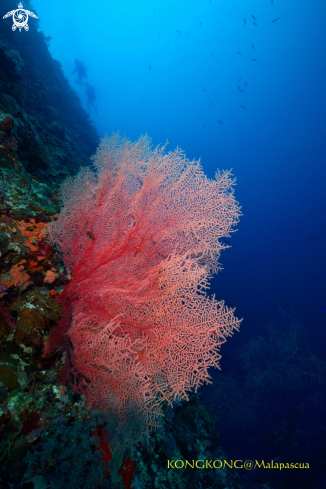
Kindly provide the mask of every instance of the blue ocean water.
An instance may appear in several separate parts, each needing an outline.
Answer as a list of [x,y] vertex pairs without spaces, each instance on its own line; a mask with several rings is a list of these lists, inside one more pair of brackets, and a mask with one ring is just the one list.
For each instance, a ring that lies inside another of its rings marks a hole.
[[[222,347],[222,372],[230,377],[238,366],[233,353],[257,335],[267,334],[265,326],[273,322],[285,328],[284,313],[280,321],[280,309],[302,325],[311,354],[325,358],[319,351],[325,349],[326,301],[326,261],[325,257],[326,225],[325,183],[326,179],[326,105],[325,86],[326,64],[326,3],[322,1],[267,0],[137,1],[48,1],[34,0],[33,4],[45,36],[51,36],[50,52],[62,65],[65,74],[92,118],[100,135],[117,131],[133,140],[148,132],[155,145],[169,141],[169,148],[182,147],[189,159],[201,159],[205,173],[213,179],[216,169],[232,169],[237,181],[235,192],[243,213],[236,233],[227,239],[233,245],[220,256],[224,270],[212,280],[212,293],[236,309],[237,316],[243,318],[241,330]],[[84,87],[76,84],[77,76],[73,72],[76,58],[87,68],[87,81],[95,90],[94,105],[88,106]],[[241,437],[237,447],[229,441],[228,452],[232,458],[232,447],[237,455],[246,453],[246,439]],[[296,408],[315,392],[313,387],[304,397],[290,397]],[[266,402],[270,407],[272,398],[266,394]],[[286,454],[290,454],[295,445],[289,445]],[[314,410],[305,415],[317,416]],[[291,351],[284,358],[288,361]]]

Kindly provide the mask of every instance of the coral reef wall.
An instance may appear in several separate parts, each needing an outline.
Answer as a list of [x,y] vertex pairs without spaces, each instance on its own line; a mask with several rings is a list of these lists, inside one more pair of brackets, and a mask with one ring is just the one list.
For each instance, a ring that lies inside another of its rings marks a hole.
[[[65,282],[65,272],[58,256],[44,238],[48,222],[56,218],[59,208],[56,192],[62,180],[78,171],[81,166],[90,164],[89,158],[96,149],[98,135],[88,116],[82,108],[78,98],[63,74],[60,64],[52,58],[48,48],[49,41],[42,32],[37,31],[38,21],[33,19],[28,32],[12,31],[12,18],[1,20],[0,43],[0,349],[5,359],[0,364],[0,383],[8,393],[18,387],[25,389],[29,381],[30,361],[34,364],[43,346],[43,337],[51,325],[57,321],[61,313],[59,306],[53,299],[59,287],[63,287]],[[19,357],[21,352],[29,357],[28,368],[19,368],[19,360],[10,358],[12,354]],[[1,6],[1,17],[12,8],[12,2],[2,1]],[[25,2],[24,7],[33,10],[33,6]]]

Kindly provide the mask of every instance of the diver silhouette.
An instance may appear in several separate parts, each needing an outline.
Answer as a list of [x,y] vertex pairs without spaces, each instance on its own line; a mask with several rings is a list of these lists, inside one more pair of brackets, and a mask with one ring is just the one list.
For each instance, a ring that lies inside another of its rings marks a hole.
[[96,98],[95,92],[95,88],[88,83],[83,82],[83,83],[86,87],[86,92],[88,109],[89,115],[92,107],[95,109],[95,113],[97,114],[97,107],[94,105],[94,101]]
[[73,74],[77,72],[78,78],[76,81],[77,84],[82,85],[83,81],[83,78],[87,78],[87,71],[83,63],[77,59],[75,59],[75,67],[72,73]]

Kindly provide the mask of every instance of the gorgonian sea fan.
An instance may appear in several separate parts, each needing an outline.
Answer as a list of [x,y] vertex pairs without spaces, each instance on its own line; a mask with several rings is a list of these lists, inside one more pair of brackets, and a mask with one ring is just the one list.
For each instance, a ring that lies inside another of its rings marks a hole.
[[231,310],[221,302],[207,296],[208,280],[220,267],[218,261],[220,251],[226,247],[218,239],[229,236],[240,215],[240,209],[234,197],[230,172],[217,172],[213,181],[204,175],[199,161],[189,161],[180,149],[166,153],[165,146],[153,148],[147,135],[132,143],[116,134],[102,140],[93,161],[96,172],[84,167],[75,178],[70,177],[63,185],[61,191],[62,209],[57,221],[48,226],[50,242],[61,251],[65,265],[73,275],[60,298],[65,310],[64,317],[51,335],[49,352],[64,344],[68,351],[66,368],[74,374],[75,384],[95,409],[111,409],[122,419],[131,415],[140,415],[147,426],[157,426],[162,404],[177,399],[187,399],[187,394],[209,380],[208,370],[210,366],[218,367],[220,346],[240,323]]

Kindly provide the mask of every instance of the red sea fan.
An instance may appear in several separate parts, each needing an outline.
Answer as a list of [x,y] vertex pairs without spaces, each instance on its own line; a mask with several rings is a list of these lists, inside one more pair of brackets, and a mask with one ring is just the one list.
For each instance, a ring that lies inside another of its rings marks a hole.
[[163,401],[170,403],[177,399],[187,399],[187,394],[209,380],[208,370],[210,366],[218,367],[220,345],[239,327],[240,322],[224,304],[206,296],[205,290],[209,287],[208,279],[220,268],[218,261],[220,251],[226,247],[218,239],[229,236],[240,215],[240,209],[234,197],[230,172],[216,173],[215,180],[209,180],[204,174],[198,161],[188,161],[180,149],[167,153],[164,148],[152,148],[148,136],[142,136],[135,144],[114,135],[103,139],[93,160],[96,172],[83,168],[77,176],[66,181],[61,190],[62,209],[58,220],[48,225],[50,241],[62,252],[64,263],[73,276],[60,298],[65,310],[64,317],[50,338],[50,350],[65,345],[68,351],[66,368],[74,374],[76,387],[85,394],[90,404],[97,409],[111,409],[122,419],[135,414],[140,415],[146,426],[157,426]]

